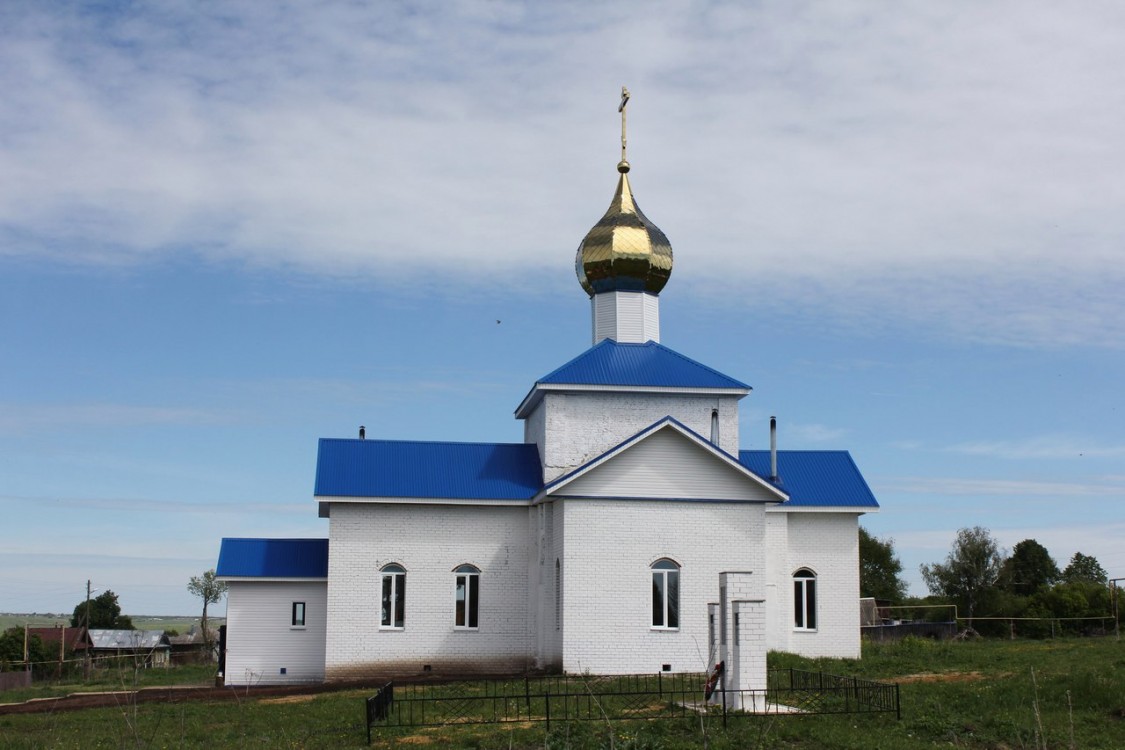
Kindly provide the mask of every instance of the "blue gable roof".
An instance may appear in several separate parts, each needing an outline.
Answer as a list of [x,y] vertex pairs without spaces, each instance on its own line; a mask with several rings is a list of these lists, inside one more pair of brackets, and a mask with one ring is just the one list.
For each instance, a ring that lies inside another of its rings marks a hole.
[[[838,507],[879,507],[873,494],[847,451],[788,451],[777,451],[777,467],[779,480],[775,484],[791,497],[783,506]],[[768,480],[770,473],[770,450],[744,450],[739,452],[739,462],[756,474]]]
[[216,570],[216,576],[225,577],[304,578],[326,578],[328,573],[328,539],[272,539],[250,538],[223,538]]
[[656,342],[636,343],[620,343],[607,338],[539,380],[536,384],[594,385],[617,386],[705,388],[751,390],[748,385],[720,373]]
[[320,439],[314,492],[317,497],[402,497],[445,499],[529,500],[543,484],[537,445],[531,444],[462,443],[339,439]]

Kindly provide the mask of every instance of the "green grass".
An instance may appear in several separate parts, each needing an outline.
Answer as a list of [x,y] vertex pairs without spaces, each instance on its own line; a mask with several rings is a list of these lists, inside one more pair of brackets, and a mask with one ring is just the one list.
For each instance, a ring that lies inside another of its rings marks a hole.
[[0,704],[20,702],[33,699],[65,696],[76,693],[133,690],[152,687],[187,686],[213,686],[215,682],[216,666],[191,664],[167,668],[136,669],[124,659],[122,664],[92,669],[88,680],[79,675],[69,675],[60,680],[49,680],[35,683],[32,687],[7,690],[0,693]]
[[[867,646],[863,660],[809,660],[771,653],[771,667],[797,667],[901,683],[903,718],[897,722],[893,715],[748,717],[731,721],[725,732],[716,718],[707,719],[706,736],[712,750],[755,748],[959,748],[1005,750],[1054,748],[1111,749],[1125,748],[1125,643],[1110,638],[1081,640],[941,642],[910,640],[901,644]],[[131,706],[50,714],[0,716],[0,748],[184,747],[317,748],[364,747],[363,699],[373,691],[347,691],[270,700],[241,697],[238,701]],[[549,734],[544,725],[489,725],[374,731],[373,748],[613,748],[623,750],[675,750],[704,747],[704,733],[698,720],[553,724]]]

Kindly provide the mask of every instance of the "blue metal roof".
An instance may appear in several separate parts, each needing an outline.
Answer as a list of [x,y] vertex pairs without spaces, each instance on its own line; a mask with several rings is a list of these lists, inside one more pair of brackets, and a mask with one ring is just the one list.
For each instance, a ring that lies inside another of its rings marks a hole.
[[316,479],[314,494],[318,497],[403,497],[445,499],[529,500],[543,484],[537,445],[531,444],[457,443],[344,439],[322,438],[319,443]]
[[616,386],[712,388],[749,390],[750,386],[720,373],[656,342],[636,343],[620,343],[607,338],[590,349],[539,380],[536,384],[597,385]]
[[328,571],[328,539],[272,539],[250,538],[223,538],[216,572],[216,576],[227,577],[304,578],[326,578]]
[[[782,506],[839,507],[878,507],[877,501],[850,455],[847,451],[777,451],[778,482],[773,483],[791,496]],[[770,450],[744,450],[739,452],[739,462],[759,476],[768,480],[770,473]]]

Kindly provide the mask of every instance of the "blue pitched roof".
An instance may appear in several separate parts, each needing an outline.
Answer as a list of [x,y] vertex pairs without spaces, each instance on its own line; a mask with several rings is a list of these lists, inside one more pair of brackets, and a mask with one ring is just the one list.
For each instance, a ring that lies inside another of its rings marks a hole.
[[328,539],[273,539],[251,538],[223,538],[216,570],[217,577],[310,578],[326,578],[328,573]]
[[604,340],[539,380],[536,384],[596,385],[654,387],[712,388],[749,390],[750,386],[720,373],[656,342],[636,343],[620,343],[610,339]]
[[[878,507],[878,503],[848,451],[810,451],[788,450],[777,452],[777,471],[779,479],[774,483],[791,497],[783,506],[839,507]],[[756,474],[768,480],[770,473],[770,450],[741,450],[738,461]]]
[[339,439],[322,438],[319,443],[315,488],[316,497],[402,497],[450,499],[528,500],[542,487],[542,475],[537,446],[532,444],[461,443]]

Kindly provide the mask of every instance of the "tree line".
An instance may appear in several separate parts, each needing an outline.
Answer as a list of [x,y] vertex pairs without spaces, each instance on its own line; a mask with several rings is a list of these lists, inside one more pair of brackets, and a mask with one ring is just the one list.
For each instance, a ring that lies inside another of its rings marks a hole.
[[967,628],[985,635],[1016,634],[1027,637],[1043,637],[1058,633],[1075,634],[1101,632],[1113,625],[1106,618],[1114,616],[1107,573],[1095,557],[1077,551],[1062,570],[1046,548],[1035,539],[1025,539],[1014,546],[1010,553],[1003,549],[988,530],[980,526],[960,529],[944,561],[919,566],[930,595],[922,598],[908,597],[901,576],[902,566],[894,552],[893,540],[874,537],[860,527],[860,594],[904,605],[955,605]]

